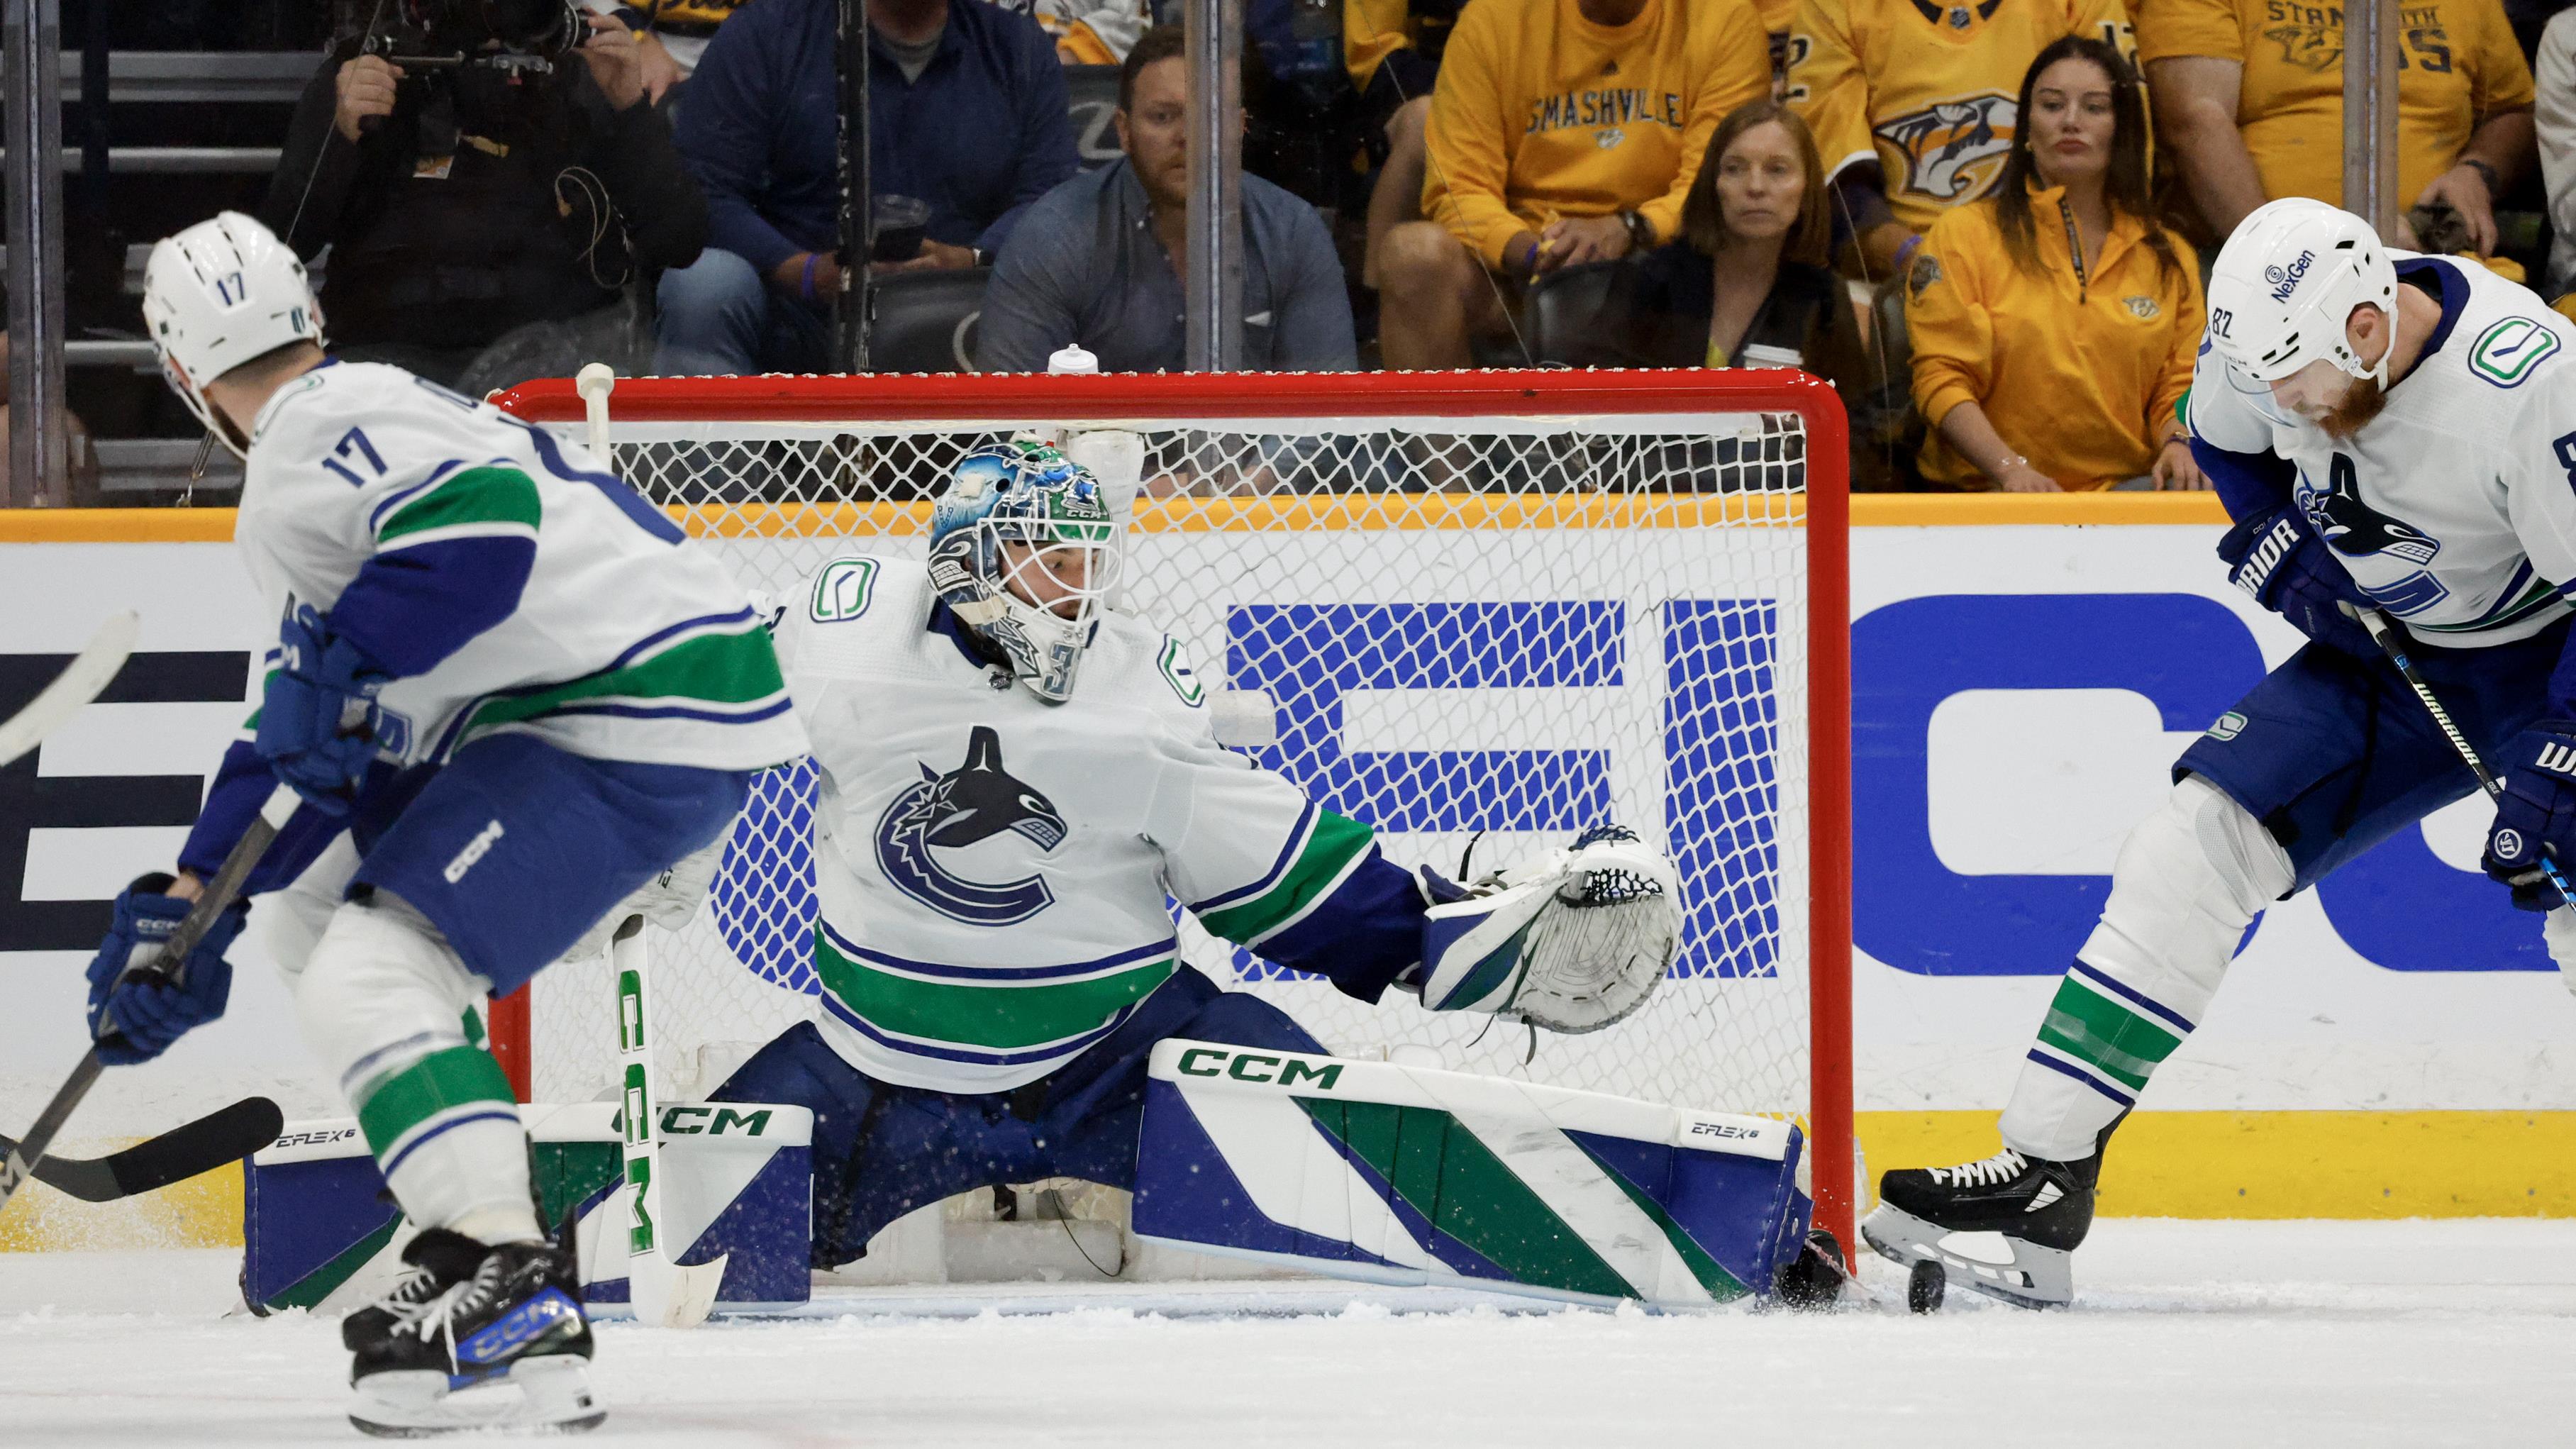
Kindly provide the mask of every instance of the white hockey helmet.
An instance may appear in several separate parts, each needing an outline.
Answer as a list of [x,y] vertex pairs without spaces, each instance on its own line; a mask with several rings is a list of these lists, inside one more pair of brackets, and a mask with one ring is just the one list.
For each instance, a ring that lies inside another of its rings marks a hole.
[[323,342],[322,320],[300,259],[257,219],[228,210],[157,242],[147,262],[142,311],[165,378],[209,431],[239,456],[245,447],[215,415],[203,395],[204,385],[246,362],[294,341]]
[[[957,618],[1003,657],[1022,684],[1051,705],[1071,698],[1079,663],[1117,586],[1123,532],[1094,475],[1052,446],[1029,438],[975,449],[959,461],[932,509],[930,566],[932,583]],[[1052,603],[1042,606],[1021,595],[1040,581]]]
[[2355,307],[2371,304],[2394,320],[2397,277],[2388,249],[2364,219],[2318,200],[2294,197],[2272,201],[2246,216],[2221,249],[2208,285],[2208,341],[2226,362],[2240,391],[2262,391],[2318,360],[2329,361],[2346,374],[2385,384],[2390,347],[2375,364],[2364,364],[2349,344],[2346,323]]

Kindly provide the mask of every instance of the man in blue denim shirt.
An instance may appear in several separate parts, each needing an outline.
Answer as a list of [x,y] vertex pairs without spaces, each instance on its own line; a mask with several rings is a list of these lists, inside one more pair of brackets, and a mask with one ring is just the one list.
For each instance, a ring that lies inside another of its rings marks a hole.
[[[1071,342],[1093,352],[1106,372],[1185,369],[1185,294],[1180,265],[1186,240],[1186,72],[1181,29],[1160,26],[1141,37],[1124,62],[1117,125],[1125,160],[1067,181],[1039,201],[998,263],[978,329],[975,364],[982,371],[1045,371],[1050,354]],[[1242,178],[1244,367],[1257,370],[1347,370],[1355,366],[1354,327],[1344,280],[1330,235],[1312,206],[1275,185],[1248,174]]]
[[[835,0],[756,0],[731,16],[708,46],[679,111],[675,138],[708,196],[709,243],[697,263],[662,277],[657,371],[667,374],[821,370],[829,364],[829,307],[840,291]],[[919,197],[931,208],[922,254],[904,266],[966,267],[991,260],[1030,203],[1075,172],[1078,164],[1065,83],[1052,43],[1034,22],[975,0],[869,0],[870,157],[874,192]]]

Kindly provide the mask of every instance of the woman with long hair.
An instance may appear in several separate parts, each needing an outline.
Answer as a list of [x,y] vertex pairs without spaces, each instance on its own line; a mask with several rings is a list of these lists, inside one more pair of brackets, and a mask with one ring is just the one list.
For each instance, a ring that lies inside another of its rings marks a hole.
[[2204,488],[2175,408],[2189,384],[2204,319],[2197,263],[2188,244],[2157,225],[2149,198],[2145,108],[2135,72],[2113,47],[2089,36],[2069,36],[2040,51],[2023,79],[2013,146],[1993,193],[1936,221],[1904,278],[1915,404],[1932,430],[1920,455],[1921,472],[1934,486],[2038,493],[2144,484],[2171,489]]
[[[1545,361],[1584,365],[1651,367],[1798,367],[1833,382],[1855,406],[1873,377],[1845,285],[1827,267],[1830,238],[1826,191],[1817,147],[1804,121],[1782,104],[1764,98],[1729,112],[1713,134],[1683,208],[1679,236],[1653,251],[1596,269],[1576,269],[1542,288],[1598,288],[1598,300],[1541,339]],[[1853,487],[1884,486],[1885,467],[1866,447],[1854,447]]]

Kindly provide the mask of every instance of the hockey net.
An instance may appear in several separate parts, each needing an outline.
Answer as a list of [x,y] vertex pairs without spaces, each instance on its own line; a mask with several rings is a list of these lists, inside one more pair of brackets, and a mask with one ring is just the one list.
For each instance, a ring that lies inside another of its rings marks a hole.
[[[920,557],[931,496],[966,449],[1022,433],[1117,428],[1141,434],[1147,462],[1129,526],[1122,606],[1180,639],[1233,720],[1271,708],[1277,743],[1247,750],[1335,811],[1377,825],[1388,857],[1469,876],[1507,865],[1605,819],[1633,826],[1673,853],[1684,877],[1687,935],[1673,974],[1640,1012],[1612,1030],[1566,1038],[1473,1016],[1429,1014],[1401,992],[1372,1008],[1181,925],[1187,959],[1217,980],[1272,998],[1337,1053],[1371,1056],[1428,1047],[1448,1065],[1702,1108],[1790,1116],[1808,1128],[1820,1221],[1851,1240],[1844,425],[1832,390],[1795,372],[647,379],[619,382],[609,404],[616,471],[727,561],[747,587],[784,603],[828,560],[851,553]],[[708,906],[680,936],[655,934],[656,1035],[668,1094],[703,1095],[763,1041],[814,1012],[811,762],[763,776],[731,839]],[[559,964],[534,981],[525,1012],[496,1012],[496,1042],[536,1101],[581,1101],[615,1094],[614,993],[604,964]],[[585,439],[583,407],[569,383],[537,383],[496,399],[519,416]]]

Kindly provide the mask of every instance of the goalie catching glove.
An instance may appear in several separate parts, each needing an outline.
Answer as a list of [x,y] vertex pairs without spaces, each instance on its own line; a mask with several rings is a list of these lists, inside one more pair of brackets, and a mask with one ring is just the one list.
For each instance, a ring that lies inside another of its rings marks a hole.
[[1678,873],[1670,860],[1624,827],[1612,825],[1587,830],[1571,847],[1471,886],[1466,898],[1431,907],[1424,917],[1420,993],[1428,1009],[1483,1011],[1572,1035],[1609,1027],[1637,1010],[1665,976],[1678,950],[1681,922]]

